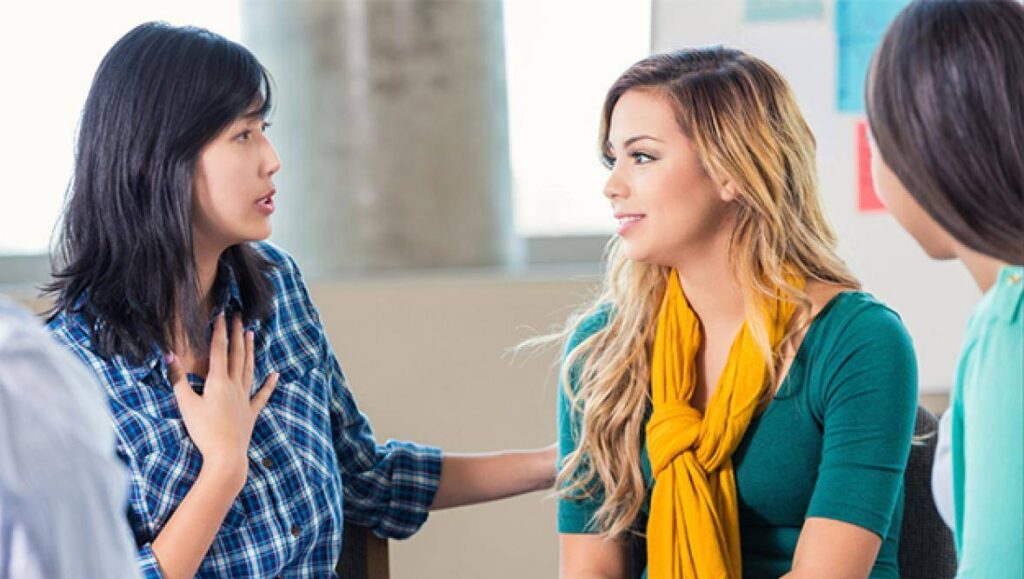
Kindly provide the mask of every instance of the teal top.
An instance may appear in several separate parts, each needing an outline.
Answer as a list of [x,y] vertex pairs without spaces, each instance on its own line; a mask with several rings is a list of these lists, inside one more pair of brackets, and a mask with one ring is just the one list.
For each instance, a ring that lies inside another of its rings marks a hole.
[[1009,266],[1002,269],[997,281],[977,306],[968,325],[959,362],[952,400],[953,479],[956,541],[960,560],[958,578],[1024,577],[1024,404],[1022,393],[1024,387],[1024,267]]
[[[912,343],[898,315],[865,292],[844,292],[828,303],[811,324],[777,395],[760,416],[754,418],[733,458],[737,481],[744,578],[778,577],[789,571],[801,529],[807,517],[820,517],[847,522],[870,530],[884,540],[870,577],[898,578],[897,549],[902,516],[903,475],[911,443],[917,403],[917,370]],[[560,533],[597,533],[591,520],[600,503],[598,499],[559,501],[558,524]],[[564,389],[560,389],[559,414],[560,452],[562,458],[576,446],[580,417],[571,411]],[[608,323],[607,311],[583,322],[569,343],[567,352]],[[642,466],[649,492],[653,482],[646,450],[642,448]],[[570,373],[570,385],[576,390],[576,373]]]

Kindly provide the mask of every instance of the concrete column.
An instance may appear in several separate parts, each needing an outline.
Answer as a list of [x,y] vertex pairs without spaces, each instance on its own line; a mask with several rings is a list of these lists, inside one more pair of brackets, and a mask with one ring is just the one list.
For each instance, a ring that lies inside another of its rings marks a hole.
[[310,277],[400,268],[501,266],[516,262],[520,252],[513,229],[509,160],[502,7],[500,0],[242,0],[242,39],[276,78],[276,103],[270,135],[284,163],[276,181],[279,193],[273,240],[293,253]]

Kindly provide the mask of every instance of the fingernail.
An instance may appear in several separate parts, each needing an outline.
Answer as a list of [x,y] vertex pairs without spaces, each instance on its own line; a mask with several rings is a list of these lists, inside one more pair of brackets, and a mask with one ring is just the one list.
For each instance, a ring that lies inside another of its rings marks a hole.
[[254,332],[251,330],[250,330],[246,332],[246,335],[248,339],[253,339],[254,337]]

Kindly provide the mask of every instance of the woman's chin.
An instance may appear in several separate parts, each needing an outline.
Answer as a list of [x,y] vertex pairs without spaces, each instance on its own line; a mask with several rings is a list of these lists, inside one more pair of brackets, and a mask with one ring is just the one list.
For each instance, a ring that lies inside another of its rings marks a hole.
[[255,228],[247,233],[244,240],[246,242],[256,242],[268,240],[272,232],[272,228],[268,219],[264,227]]
[[649,249],[638,244],[625,241],[623,244],[623,251],[627,258],[634,262],[652,265],[658,265]]

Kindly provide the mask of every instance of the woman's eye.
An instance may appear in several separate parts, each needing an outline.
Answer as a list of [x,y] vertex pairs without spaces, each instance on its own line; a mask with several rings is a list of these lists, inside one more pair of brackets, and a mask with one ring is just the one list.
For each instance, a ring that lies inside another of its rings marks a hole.
[[251,131],[247,129],[236,136],[236,140],[240,142],[248,142],[251,137]]
[[263,122],[261,126],[261,131],[265,133],[272,125],[272,123],[268,122]]
[[610,170],[614,167],[616,160],[615,158],[609,155],[603,155],[602,158],[602,163],[606,168]]
[[636,152],[631,154],[631,156],[637,164],[644,164],[651,161],[655,160],[654,157],[642,152]]

